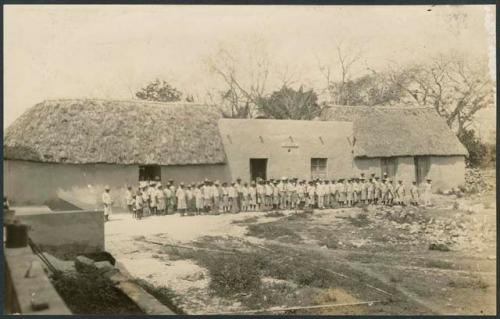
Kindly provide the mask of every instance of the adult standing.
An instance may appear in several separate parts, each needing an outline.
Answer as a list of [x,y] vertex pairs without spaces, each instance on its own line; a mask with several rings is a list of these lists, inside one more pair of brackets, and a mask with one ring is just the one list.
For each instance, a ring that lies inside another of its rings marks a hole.
[[109,217],[112,213],[112,206],[113,202],[112,198],[110,194],[110,187],[106,185],[104,189],[105,190],[103,194],[102,195],[102,200],[104,208],[104,213],[105,221],[109,221]]

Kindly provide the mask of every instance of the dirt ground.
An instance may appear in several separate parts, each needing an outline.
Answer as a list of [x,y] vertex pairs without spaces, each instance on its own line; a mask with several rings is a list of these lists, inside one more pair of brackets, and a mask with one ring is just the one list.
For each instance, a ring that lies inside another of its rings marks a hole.
[[171,302],[188,314],[251,314],[352,314],[357,315],[380,314],[452,314],[475,315],[496,313],[496,208],[494,191],[458,198],[454,195],[435,195],[431,208],[375,207],[361,207],[345,209],[315,210],[312,214],[291,211],[272,213],[259,212],[181,217],[177,215],[149,217],[139,221],[133,219],[127,214],[116,214],[106,225],[106,248],[132,275],[156,287],[169,289]]

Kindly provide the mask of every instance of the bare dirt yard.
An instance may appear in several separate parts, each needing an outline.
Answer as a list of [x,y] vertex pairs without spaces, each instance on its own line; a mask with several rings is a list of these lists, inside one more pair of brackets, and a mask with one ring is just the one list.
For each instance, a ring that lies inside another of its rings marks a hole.
[[436,195],[431,208],[369,206],[344,209],[316,210],[310,213],[300,211],[266,212],[181,217],[177,215],[149,217],[139,221],[133,219],[127,214],[116,214],[106,225],[106,248],[129,273],[147,286],[154,295],[176,307],[177,311],[190,314],[350,314],[358,315],[379,314],[496,314],[496,209],[494,188],[463,196],[462,194]]

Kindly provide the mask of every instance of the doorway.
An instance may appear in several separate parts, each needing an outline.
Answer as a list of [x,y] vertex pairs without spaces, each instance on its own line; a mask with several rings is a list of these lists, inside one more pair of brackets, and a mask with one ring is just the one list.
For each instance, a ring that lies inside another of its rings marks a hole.
[[414,156],[415,176],[417,184],[418,185],[419,185],[423,182],[424,182],[429,172],[430,168],[430,157],[428,156],[416,156],[415,158]]
[[161,167],[157,165],[150,165],[146,166],[140,166],[139,169],[139,180],[142,181],[161,181]]
[[260,158],[258,159],[250,159],[250,171],[251,181],[256,181],[258,177],[265,180],[267,179],[267,158]]

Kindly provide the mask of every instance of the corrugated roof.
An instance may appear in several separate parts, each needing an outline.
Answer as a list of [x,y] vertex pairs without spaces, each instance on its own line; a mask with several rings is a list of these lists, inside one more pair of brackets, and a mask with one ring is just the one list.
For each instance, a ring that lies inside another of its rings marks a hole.
[[354,153],[356,157],[380,157],[403,156],[430,155],[442,156],[447,155],[468,155],[467,151],[444,121],[433,108],[385,107],[339,106],[331,106],[323,111],[320,117],[321,120],[331,120],[352,121],[354,125],[354,135],[356,139]]
[[225,162],[225,155],[217,124],[219,113],[204,105],[173,103],[169,104],[134,100],[127,101],[84,99],[68,99],[66,100],[48,100],[38,104],[27,111],[6,130],[4,137],[4,158],[48,162],[88,163],[149,164],[165,165],[188,164],[212,164]]

